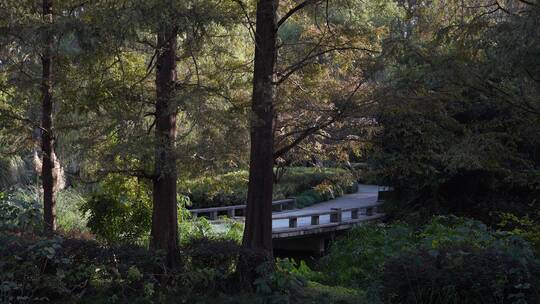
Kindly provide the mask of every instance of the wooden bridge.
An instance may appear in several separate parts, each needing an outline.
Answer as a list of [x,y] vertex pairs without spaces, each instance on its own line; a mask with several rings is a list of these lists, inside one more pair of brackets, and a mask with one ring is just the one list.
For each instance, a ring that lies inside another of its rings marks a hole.
[[[377,198],[380,190],[388,190],[375,185],[359,185],[358,192],[300,209],[296,209],[296,200],[292,198],[273,202],[274,210],[272,217],[272,233],[274,248],[278,249],[307,251],[322,253],[333,238],[338,234],[362,223],[379,219],[385,215],[379,212],[378,208],[383,202]],[[212,220],[216,220],[222,215],[241,219],[245,211],[246,205],[237,205],[220,207],[190,210],[193,216],[206,216]]]

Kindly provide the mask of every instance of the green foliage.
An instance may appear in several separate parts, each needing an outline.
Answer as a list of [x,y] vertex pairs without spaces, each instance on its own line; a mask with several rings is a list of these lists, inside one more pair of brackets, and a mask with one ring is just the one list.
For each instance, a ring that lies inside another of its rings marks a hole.
[[404,250],[413,248],[415,243],[414,232],[411,228],[405,225],[397,224],[389,227],[378,225],[364,225],[353,229],[348,235],[346,239],[335,242],[330,249],[329,254],[323,258],[323,276],[327,276],[323,282],[330,282],[337,285],[348,286],[368,290],[368,296],[372,298],[376,297],[380,288],[382,281],[381,276],[384,266],[385,261],[390,257],[395,255]]
[[59,191],[57,195],[56,208],[57,222],[57,226],[59,230],[65,233],[84,233],[88,232],[87,219],[80,209],[85,202],[85,198],[80,192],[73,188],[69,188],[64,190]]
[[165,257],[159,252],[154,252],[135,246],[105,247],[96,242],[57,237],[53,238],[26,238],[13,234],[0,234],[0,302],[5,303],[30,303],[44,301],[59,303],[176,303],[180,299],[186,303],[258,303],[262,304],[277,303],[321,303],[321,298],[327,303],[361,303],[358,299],[359,293],[345,288],[335,288],[305,281],[292,260],[278,260],[273,272],[266,271],[269,265],[259,267],[261,277],[256,283],[257,293],[242,295],[238,294],[237,277],[235,273],[236,259],[241,249],[239,245],[229,240],[201,239],[193,239],[182,247],[182,267],[178,269],[164,269]]
[[[346,170],[333,168],[317,168],[291,167],[285,173],[274,187],[274,199],[281,199],[293,196],[297,196],[301,203],[300,206],[307,206],[319,202],[337,197],[347,193],[355,192],[357,185],[354,176]],[[194,208],[203,208],[208,207],[245,204],[247,196],[247,189],[248,175],[247,171],[237,171],[219,175],[202,177],[181,182],[179,186],[181,192],[187,193],[191,200]]]
[[540,252],[540,225],[539,221],[540,217],[540,212],[538,212],[533,216],[529,216],[519,217],[513,214],[507,213],[500,214],[500,221],[497,226],[501,229],[513,235],[516,235],[523,238],[528,241],[533,245],[536,252]]
[[0,192],[0,230],[11,230],[29,232],[39,232],[42,228],[42,207],[40,203],[34,199],[30,199],[20,192]]
[[292,291],[300,288],[306,285],[307,282],[295,271],[295,261],[288,259],[277,259],[275,263],[265,263],[260,265],[256,270],[260,277],[253,282],[256,287],[256,292],[266,300],[265,302],[273,304],[289,303],[290,296]]
[[324,201],[323,197],[320,193],[313,189],[312,190],[308,190],[301,193],[296,197],[296,203],[298,208],[302,208],[305,207]]
[[540,107],[539,54],[531,51],[540,45],[537,22],[540,12],[539,5],[515,5],[508,3],[503,17],[490,11],[499,9],[495,3],[471,9],[462,9],[477,1],[418,2],[401,5],[405,13],[397,20],[380,59],[382,79],[376,93],[380,99],[377,120],[382,128],[378,138],[380,143],[372,158],[380,181],[395,188],[401,205],[397,206],[395,217],[402,217],[404,213],[417,212],[420,219],[427,219],[433,214],[451,213],[480,219],[492,225],[490,212],[508,212],[523,216],[534,211],[533,203],[539,196],[539,120]]
[[423,248],[413,252],[404,252],[397,257],[388,260],[385,266],[383,280],[384,284],[383,291],[384,302],[400,304],[415,303],[425,304],[492,303],[538,303],[540,299],[540,293],[538,287],[540,283],[540,264],[530,256],[515,253],[497,245],[485,247],[477,247],[454,245],[442,247],[438,250],[430,250]]
[[[514,272],[513,267],[519,267],[519,277],[513,277],[508,284],[518,284],[519,278],[530,280],[539,280],[538,274],[530,275],[526,273],[527,267],[536,267],[534,254],[529,244],[525,241],[509,234],[492,231],[485,225],[478,221],[454,217],[436,217],[418,230],[405,224],[381,225],[364,225],[353,229],[345,239],[333,243],[328,256],[323,259],[323,270],[318,280],[324,282],[367,290],[366,297],[372,301],[381,301],[383,293],[387,293],[385,297],[398,291],[389,287],[397,281],[403,280],[403,271],[393,270],[387,273],[387,265],[402,258],[406,259],[423,256],[442,257],[455,255],[457,259],[462,259],[469,255],[475,255],[474,262],[481,265],[468,275],[467,280],[472,280],[481,273],[483,266],[488,267],[493,255],[507,262],[489,274],[485,279],[488,285],[496,282],[501,275]],[[464,272],[462,268],[454,268],[455,272],[447,272],[445,268],[432,267],[428,270],[430,276],[444,277],[449,281],[456,279],[451,276]],[[422,266],[422,260],[416,264],[402,260],[392,265],[402,264],[411,265],[410,274],[420,278],[423,270],[412,265]],[[413,288],[430,288],[431,283],[424,282]],[[458,267],[471,267],[467,263]],[[403,290],[412,290],[401,285]],[[402,296],[395,301],[405,300]],[[444,284],[437,287],[443,288]]]
[[193,208],[202,208],[206,207],[244,204],[247,196],[247,191],[248,173],[245,171],[237,171],[221,175],[211,176],[206,176],[184,181],[179,185],[180,191],[188,194],[193,204]]
[[[239,244],[233,240],[227,239],[194,238],[193,238],[188,243],[184,245],[184,249],[189,257],[188,262],[188,267],[191,269],[198,269],[213,273],[216,276],[224,278],[228,275],[234,272],[240,248]],[[226,288],[226,282],[216,282],[216,284],[220,284],[222,290]]]
[[300,193],[296,198],[297,202],[297,207],[302,208],[310,206],[314,204],[334,199],[343,195],[346,193],[353,193],[358,191],[358,184],[345,175],[345,177],[337,175],[338,176],[334,176],[330,179],[325,180],[311,189]]
[[203,217],[199,217],[194,219],[190,218],[186,218],[179,222],[179,229],[180,243],[186,245],[195,240],[201,239],[224,240],[229,240],[240,244],[242,239],[244,228],[243,222],[225,217],[223,217],[219,223],[212,223],[207,219]]
[[[0,209],[2,209],[2,217],[0,221],[1,225],[0,229],[17,230],[28,232],[40,232],[42,227],[43,209],[40,197],[41,193],[33,187],[28,187],[24,188],[18,188],[4,193],[0,198]],[[87,231],[86,222],[86,218],[79,209],[84,202],[83,196],[76,190],[71,188],[58,191],[56,198],[57,228],[64,233],[72,234],[83,233]]]
[[88,226],[92,232],[100,239],[110,243],[133,243],[143,241],[148,235],[150,230],[152,209],[150,197],[144,184],[140,184],[133,178],[115,176],[108,178],[101,183],[100,192],[92,194],[91,198],[82,204],[80,208],[83,213],[88,216]]

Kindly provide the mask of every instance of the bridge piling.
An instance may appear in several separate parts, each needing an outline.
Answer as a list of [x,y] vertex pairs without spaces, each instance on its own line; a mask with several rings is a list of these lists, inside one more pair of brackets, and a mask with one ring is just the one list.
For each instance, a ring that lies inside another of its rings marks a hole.
[[367,207],[366,210],[366,216],[372,216],[373,214],[373,209],[375,208],[371,207]]
[[297,226],[297,217],[293,217],[289,218],[289,228],[296,228]]
[[331,208],[332,212],[330,215],[330,222],[334,223],[338,223],[342,221],[342,213],[341,208]]
[[311,225],[319,225],[320,219],[319,215],[312,215],[311,218]]

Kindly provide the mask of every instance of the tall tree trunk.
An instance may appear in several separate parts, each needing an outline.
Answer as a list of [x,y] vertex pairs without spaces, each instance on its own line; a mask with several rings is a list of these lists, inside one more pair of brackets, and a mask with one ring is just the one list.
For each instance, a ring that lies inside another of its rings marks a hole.
[[162,25],[159,30],[157,39],[159,49],[157,59],[156,84],[157,98],[156,102],[155,147],[155,172],[153,184],[153,208],[151,238],[150,247],[156,250],[165,250],[167,254],[167,260],[170,267],[177,266],[178,257],[177,193],[176,189],[177,175],[175,149],[177,105],[173,99],[176,76],[176,43],[177,33],[175,29],[168,25]]
[[250,125],[250,140],[251,138],[249,180],[245,228],[243,238],[243,247],[262,258],[267,259],[272,258],[272,203],[274,151],[273,129],[274,71],[277,54],[276,40],[277,32],[277,14],[278,0],[259,0],[257,5],[256,22],[255,51],[252,104],[252,115]]
[[[52,88],[52,68],[53,62],[52,58],[53,38],[50,28],[46,27],[43,35],[44,41],[42,57],[42,120],[41,124],[42,132],[42,139],[41,143],[42,153],[42,172],[44,215],[45,230],[54,231],[56,227],[54,181],[54,177],[53,173],[55,169],[54,141],[53,126],[53,111]],[[42,0],[43,9],[42,16],[44,21],[49,25],[53,22],[53,0]]]

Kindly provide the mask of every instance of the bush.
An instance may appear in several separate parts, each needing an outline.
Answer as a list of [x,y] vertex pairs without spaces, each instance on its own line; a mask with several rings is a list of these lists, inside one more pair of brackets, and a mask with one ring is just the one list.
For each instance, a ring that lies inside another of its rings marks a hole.
[[179,188],[181,192],[185,192],[189,197],[192,202],[194,208],[202,208],[216,206],[237,205],[244,204],[247,196],[247,191],[248,175],[247,171],[237,171],[221,175],[200,177],[195,179],[184,181],[180,183]]
[[540,252],[540,211],[538,211],[531,216],[527,215],[525,216],[519,217],[514,214],[508,213],[503,213],[499,215],[500,221],[498,227],[507,231],[511,234],[519,236],[525,239],[530,242],[533,246],[536,252]]
[[126,243],[135,242],[143,237],[143,235],[149,232],[151,215],[151,208],[145,205],[141,202],[135,202],[129,205],[122,202],[108,195],[100,194],[96,194],[81,206],[81,210],[88,215],[88,226],[92,232],[100,239],[110,243]]
[[[282,199],[293,196],[308,196],[312,198],[299,198],[303,201],[302,206],[306,206],[343,195],[345,193],[357,192],[357,184],[354,176],[348,171],[342,169],[332,168],[309,168],[295,167],[287,170],[283,176],[274,187],[273,199]],[[237,171],[215,176],[207,176],[180,182],[179,187],[180,191],[188,195],[192,203],[192,208],[203,208],[219,206],[238,205],[245,204],[247,197],[248,171]],[[307,191],[315,190],[320,195],[320,199]]]
[[4,193],[0,193],[0,229],[3,230],[17,231],[32,232],[38,232],[43,228],[42,223],[42,206],[37,200],[26,197],[24,192],[17,192]]
[[324,200],[321,194],[315,190],[308,190],[301,193],[297,196],[296,195],[296,200],[297,208],[303,208],[320,202],[325,201]]
[[399,256],[391,259],[386,263],[383,280],[383,297],[385,303],[445,304],[518,303],[540,303],[540,265],[530,257],[518,256],[495,247],[483,248],[477,248],[469,246],[451,246],[434,251],[423,248],[412,252],[405,252]]
[[16,235],[6,234],[0,234],[0,303],[32,303],[45,301],[56,303],[106,303],[113,302],[126,303],[132,301],[136,303],[148,303],[154,293],[158,291],[158,279],[152,274],[164,272],[158,268],[162,263],[163,258],[159,255],[139,247],[114,247],[106,248],[94,241],[68,239],[60,237],[44,238],[37,236],[30,238],[22,238]]
[[91,198],[82,204],[80,210],[89,217],[87,225],[97,238],[110,243],[134,243],[143,241],[148,236],[151,225],[152,204],[147,186],[138,182],[135,178],[131,178],[118,176],[111,176],[101,183],[99,191],[92,194]]
[[[454,275],[446,273],[446,268],[440,268],[441,258],[452,257],[453,263],[471,257],[470,263],[480,265],[475,273],[467,274],[472,281],[484,267],[491,267],[489,271],[496,271],[481,280],[496,281],[510,273],[517,271],[525,278],[538,279],[538,272],[527,277],[525,271],[529,266],[535,268],[534,255],[529,243],[515,236],[490,230],[487,226],[478,221],[450,216],[451,217],[435,217],[427,224],[419,229],[400,223],[387,226],[382,224],[368,224],[353,229],[347,237],[334,243],[330,249],[329,253],[323,260],[323,268],[321,282],[346,286],[366,290],[366,297],[375,302],[381,300],[382,295],[392,303],[406,300],[406,289],[402,283],[403,290],[392,289],[391,285],[396,285],[398,280],[402,282],[406,273],[395,268],[400,263],[409,263],[412,276],[423,277],[423,271],[429,271],[431,276]],[[482,261],[483,258],[489,259],[497,257],[503,268],[497,270],[490,266],[491,261]],[[425,259],[426,266],[433,262],[435,266],[427,270],[421,270]],[[472,265],[464,264],[462,269],[456,268],[456,275]],[[413,265],[408,259],[418,258],[418,263]],[[429,256],[439,257],[439,260],[429,260]],[[398,294],[396,302],[391,301],[394,294]],[[511,277],[508,284],[518,282]],[[431,288],[430,282],[424,288]],[[421,288],[418,283],[414,288]],[[520,267],[518,261],[524,263]]]
[[192,239],[184,248],[190,259],[190,263],[191,267],[200,269],[205,268],[212,268],[217,270],[224,274],[231,272],[234,268],[235,264],[240,248],[239,244],[232,240],[222,239],[198,238],[200,239]]
[[401,224],[397,224],[390,226],[371,224],[366,224],[355,228],[350,231],[346,238],[337,241],[330,246],[329,254],[322,259],[323,275],[322,281],[329,284],[346,286],[367,291],[368,298],[373,299],[378,297],[382,284],[382,274],[385,263],[389,258],[395,256],[401,252],[414,248],[416,241],[414,230],[406,225]]
[[57,223],[58,229],[65,233],[70,233],[75,234],[88,232],[86,216],[80,210],[85,201],[84,198],[80,192],[73,188],[69,188],[58,192],[56,205]]
[[[36,188],[30,187],[25,188],[19,188],[0,194],[0,229],[6,230],[13,230],[37,233],[41,231],[43,218],[43,206],[41,200],[41,194]],[[72,188],[69,188],[58,192],[57,196],[56,205],[57,224],[58,230],[67,233],[77,233],[86,232],[86,218],[79,209],[85,201],[79,192]]]
[[178,269],[164,269],[164,257],[161,252],[154,252],[135,245],[106,247],[94,241],[70,239],[61,237],[47,238],[36,236],[24,238],[16,234],[0,233],[0,303],[33,303],[37,302],[72,303],[176,303],[179,298],[188,303],[213,303],[217,294],[227,291],[234,285],[234,269],[233,265],[239,246],[231,242],[211,239],[195,240],[187,247],[183,247],[182,262],[183,267]]

